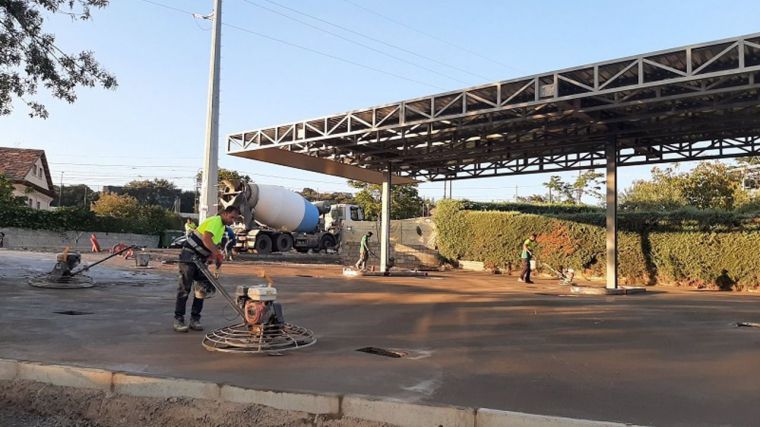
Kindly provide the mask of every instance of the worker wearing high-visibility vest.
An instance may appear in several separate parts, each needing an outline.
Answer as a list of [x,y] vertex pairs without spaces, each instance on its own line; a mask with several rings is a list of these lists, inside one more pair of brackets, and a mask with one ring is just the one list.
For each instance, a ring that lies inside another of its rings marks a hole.
[[[189,234],[180,252],[178,266],[180,274],[175,307],[175,318],[173,327],[176,332],[186,332],[190,329],[198,331],[203,330],[200,321],[204,298],[212,297],[216,290],[194,262],[195,258],[205,262],[213,259],[218,269],[223,262],[223,256],[218,247],[221,242],[226,230],[226,226],[231,225],[240,215],[240,209],[234,206],[229,206],[219,214],[208,218]],[[185,323],[186,304],[194,284],[194,292],[189,325]]]

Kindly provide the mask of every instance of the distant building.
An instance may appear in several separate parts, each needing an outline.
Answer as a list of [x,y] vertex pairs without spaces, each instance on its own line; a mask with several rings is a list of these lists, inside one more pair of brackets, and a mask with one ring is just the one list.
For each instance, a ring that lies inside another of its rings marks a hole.
[[36,209],[49,210],[55,194],[49,169],[44,150],[11,148],[7,147],[0,147],[0,175],[4,175],[14,186],[14,195],[26,198],[29,207]]

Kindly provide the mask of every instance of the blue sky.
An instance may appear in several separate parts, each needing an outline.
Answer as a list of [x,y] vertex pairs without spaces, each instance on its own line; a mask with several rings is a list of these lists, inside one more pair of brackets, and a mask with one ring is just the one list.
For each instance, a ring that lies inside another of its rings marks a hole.
[[[363,0],[224,0],[223,21],[222,50],[220,141],[228,133],[283,123],[577,65],[760,31],[760,1],[646,1],[628,2],[596,1],[400,1],[371,2]],[[11,116],[0,117],[1,145],[45,149],[56,184],[63,174],[64,184],[119,185],[132,179],[164,177],[189,190],[202,161],[211,23],[140,0],[113,0],[107,9],[96,11],[91,22],[73,22],[65,16],[51,16],[47,28],[56,34],[59,46],[68,51],[93,50],[101,64],[118,76],[120,86],[115,92],[96,89],[79,90],[79,100],[72,105],[40,95],[50,111],[50,119],[30,119],[21,103]],[[220,166],[245,172],[259,182],[299,189],[306,186],[325,191],[348,190],[343,179],[226,156],[220,149]],[[454,196],[482,200],[509,200],[516,194],[542,193],[547,174],[453,182]],[[453,66],[444,66],[343,31],[282,8],[277,3]],[[204,14],[210,12],[212,0],[151,0],[168,6]],[[635,179],[649,177],[649,167],[620,168],[621,190]],[[366,66],[354,65],[245,32],[231,26],[244,28]],[[274,10],[375,48],[370,50],[266,10]],[[440,198],[443,183],[422,183],[419,188],[424,196]],[[404,27],[351,4],[356,3],[402,22]],[[415,66],[379,53],[377,49],[420,66]],[[383,70],[415,81],[395,77],[368,68]],[[575,173],[562,175],[570,180]]]

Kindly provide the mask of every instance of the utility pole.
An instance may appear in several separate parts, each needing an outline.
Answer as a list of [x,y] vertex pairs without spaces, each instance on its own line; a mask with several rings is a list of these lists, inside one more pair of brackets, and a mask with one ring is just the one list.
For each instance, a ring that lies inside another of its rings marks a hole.
[[65,172],[61,171],[60,185],[59,192],[60,192],[59,197],[59,203],[58,207],[62,207],[63,197],[63,177],[64,173]]
[[213,0],[214,8],[210,18],[213,24],[212,33],[212,43],[210,59],[210,69],[208,93],[208,101],[205,140],[204,166],[202,175],[201,192],[199,211],[199,222],[203,222],[206,218],[217,214],[218,194],[218,144],[219,98],[220,47],[221,37],[222,11],[222,0]]

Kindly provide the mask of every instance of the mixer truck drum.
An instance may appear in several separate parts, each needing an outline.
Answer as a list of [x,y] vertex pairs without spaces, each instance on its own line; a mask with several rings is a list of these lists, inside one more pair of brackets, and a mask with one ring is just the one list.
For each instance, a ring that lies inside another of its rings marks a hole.
[[252,325],[241,323],[209,332],[204,338],[202,344],[207,350],[231,353],[250,354],[277,353],[309,347],[317,342],[312,331],[299,326],[287,323],[280,325]]

